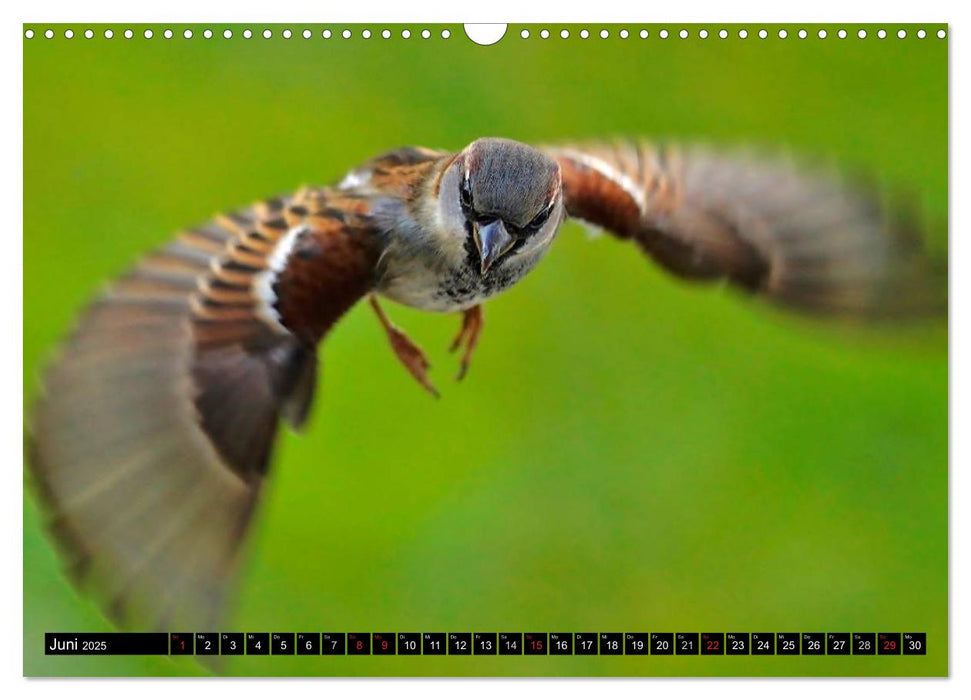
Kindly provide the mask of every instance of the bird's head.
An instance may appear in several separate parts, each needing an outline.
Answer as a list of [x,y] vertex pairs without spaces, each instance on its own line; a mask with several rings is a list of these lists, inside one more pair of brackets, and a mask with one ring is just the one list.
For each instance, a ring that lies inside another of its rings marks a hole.
[[530,259],[546,250],[563,219],[560,167],[556,162],[539,150],[510,140],[494,138],[484,138],[475,141],[455,157],[442,176],[438,192],[441,222],[450,234],[462,237],[463,247],[473,256],[481,274],[517,258]]

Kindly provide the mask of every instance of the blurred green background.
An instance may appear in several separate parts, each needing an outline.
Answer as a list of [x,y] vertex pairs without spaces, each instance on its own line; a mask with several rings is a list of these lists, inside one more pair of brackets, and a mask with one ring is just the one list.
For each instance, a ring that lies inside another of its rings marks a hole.
[[[944,321],[898,328],[818,324],[742,300],[727,290],[681,285],[647,263],[631,246],[605,238],[592,242],[569,223],[547,261],[517,288],[487,305],[487,327],[470,376],[459,386],[451,381],[458,362],[444,352],[459,320],[389,305],[390,314],[429,352],[443,400],[430,400],[394,360],[372,313],[362,304],[339,325],[323,348],[323,386],[306,436],[284,435],[249,548],[238,605],[227,629],[244,631],[927,631],[927,657],[457,657],[235,658],[222,672],[257,675],[546,675],[946,674],[947,670],[947,329]],[[24,393],[28,411],[42,370],[77,313],[105,281],[181,227],[264,196],[338,179],[349,167],[385,149],[407,143],[456,149],[485,134],[541,143],[635,133],[682,140],[776,144],[861,168],[912,193],[928,218],[930,249],[946,256],[948,150],[947,45],[928,24],[928,39],[909,36],[855,37],[860,25],[845,25],[850,37],[798,37],[776,38],[778,25],[746,25],[749,37],[699,37],[658,39],[659,26],[632,25],[630,39],[618,37],[620,27],[588,25],[592,38],[540,36],[536,25],[526,41],[515,24],[495,47],[474,46],[457,25],[408,38],[359,35],[321,37],[322,25],[291,25],[295,38],[262,39],[262,24],[247,41],[240,26],[209,25],[215,37],[183,39],[184,25],[152,26],[154,38],[123,39],[124,24],[65,39],[62,26],[24,42]],[[192,659],[43,657],[43,632],[108,630],[109,623],[67,584],[28,489],[24,503],[24,669],[26,674],[207,674]]]

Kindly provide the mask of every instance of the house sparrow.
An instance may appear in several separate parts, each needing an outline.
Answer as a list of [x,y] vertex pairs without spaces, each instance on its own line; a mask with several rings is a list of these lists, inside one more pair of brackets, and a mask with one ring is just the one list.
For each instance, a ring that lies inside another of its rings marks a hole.
[[940,283],[916,249],[914,229],[832,174],[796,167],[787,161],[740,152],[655,147],[644,143],[538,148],[503,139],[483,138],[457,153],[404,147],[363,163],[335,186],[304,189],[190,229],[120,278],[87,310],[49,372],[34,414],[31,468],[75,579],[98,594],[110,615],[123,626],[202,627],[218,621],[244,535],[265,477],[279,420],[300,428],[307,418],[317,378],[317,346],[340,317],[359,300],[368,297],[398,358],[423,387],[435,394],[425,355],[385,314],[378,297],[430,311],[464,314],[453,348],[463,348],[459,374],[465,374],[482,329],[481,303],[522,279],[545,255],[567,216],[632,242],[678,278],[726,282],[783,306],[810,313],[856,316],[925,314],[945,304]]

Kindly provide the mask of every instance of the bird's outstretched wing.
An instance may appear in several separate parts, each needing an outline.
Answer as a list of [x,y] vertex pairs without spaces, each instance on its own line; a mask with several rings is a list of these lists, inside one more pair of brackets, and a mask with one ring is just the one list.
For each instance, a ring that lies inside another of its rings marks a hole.
[[829,170],[800,167],[786,159],[742,151],[665,147],[632,142],[628,143],[551,147],[544,149],[561,164],[565,203],[569,215],[625,239],[631,239],[664,268],[679,276],[697,280],[724,280],[785,306],[808,312],[854,316],[924,315],[945,309],[945,279],[920,253],[919,228],[904,212],[884,206],[875,194],[850,184]]
[[[371,284],[374,259],[362,219],[342,210],[326,190],[309,190],[292,197],[263,203],[184,233],[119,279],[88,309],[48,372],[32,419],[31,470],[75,580],[99,598],[115,622],[128,628],[201,629],[219,621],[240,545],[258,497],[281,416],[297,427],[306,419],[316,382],[316,341]],[[296,229],[306,233],[307,250],[296,250],[305,265],[314,265],[314,252],[325,247],[342,268],[314,278],[314,291],[323,296],[307,335],[293,335],[275,317],[274,299],[285,279],[273,284],[274,253]]]

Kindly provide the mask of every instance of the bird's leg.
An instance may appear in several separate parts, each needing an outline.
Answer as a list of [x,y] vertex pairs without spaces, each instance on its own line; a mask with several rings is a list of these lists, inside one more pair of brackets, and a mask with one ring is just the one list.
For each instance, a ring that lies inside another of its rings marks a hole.
[[372,294],[369,298],[370,303],[386,332],[392,348],[395,354],[411,375],[428,391],[438,399],[439,393],[428,377],[427,372],[430,365],[423,351],[400,329],[391,322],[378,302],[377,297]]
[[456,379],[461,380],[466,374],[480,334],[484,324],[484,316],[480,304],[464,311],[461,327],[450,348],[452,352],[456,351],[460,346],[464,345],[464,350],[461,360],[459,373]]

